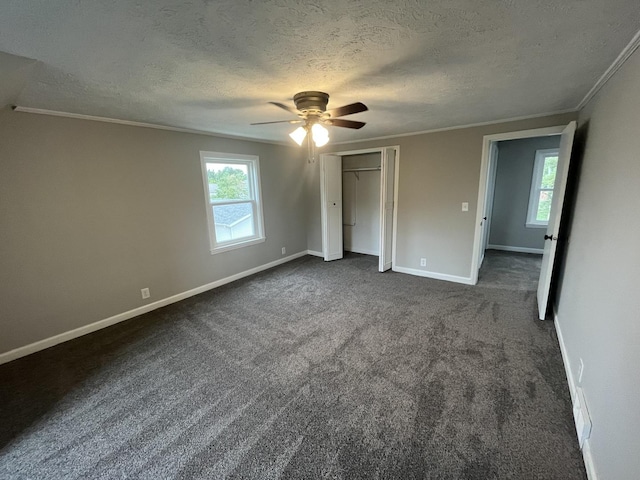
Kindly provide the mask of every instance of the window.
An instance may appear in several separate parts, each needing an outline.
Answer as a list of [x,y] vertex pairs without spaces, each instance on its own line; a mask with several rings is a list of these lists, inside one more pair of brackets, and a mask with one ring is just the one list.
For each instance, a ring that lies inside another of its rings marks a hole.
[[263,220],[259,176],[259,160],[257,156],[207,152],[201,152],[201,160],[206,202],[211,252],[213,254],[258,243],[264,241]]
[[527,215],[526,226],[532,228],[542,228],[548,225],[558,162],[558,149],[536,150],[536,152],[530,196]]

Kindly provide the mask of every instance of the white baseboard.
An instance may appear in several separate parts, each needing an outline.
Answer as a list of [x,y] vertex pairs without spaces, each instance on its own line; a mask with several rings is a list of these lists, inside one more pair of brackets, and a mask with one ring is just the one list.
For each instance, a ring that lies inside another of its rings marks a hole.
[[[575,400],[577,384],[573,375],[568,355],[561,328],[556,309],[553,309],[554,324],[558,339],[563,362],[567,378],[572,405],[575,406]],[[586,439],[583,444],[582,453],[588,480],[597,480],[597,476],[595,467],[591,453],[589,439]]]
[[557,313],[554,307],[553,312],[554,324],[558,339],[561,353],[569,388],[572,403],[574,403],[576,389],[576,385],[572,371],[565,344]]
[[582,453],[588,480],[598,480],[597,474],[595,468],[592,455],[591,453],[589,440],[587,438],[583,445]]
[[113,316],[27,345],[0,354],[0,365],[36,352],[93,332],[182,300],[218,287],[234,281],[277,266],[307,255],[309,251],[303,251],[239,273],[166,298],[157,301]]
[[471,277],[465,277],[457,276],[422,270],[398,266],[393,266],[392,270],[396,272],[409,274],[428,278],[441,280],[470,285],[473,285]]
[[306,254],[318,257],[324,258],[324,254],[323,253],[319,251],[307,250]]
[[487,249],[504,251],[522,253],[541,254],[545,253],[543,249],[523,247],[510,246],[498,245],[491,245],[491,244],[486,247]]

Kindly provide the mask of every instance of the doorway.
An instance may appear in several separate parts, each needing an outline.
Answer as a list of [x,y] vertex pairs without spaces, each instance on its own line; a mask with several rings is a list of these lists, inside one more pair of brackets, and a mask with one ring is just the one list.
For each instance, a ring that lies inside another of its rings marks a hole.
[[484,241],[485,250],[496,250],[521,253],[542,254],[544,246],[543,232],[548,222],[556,170],[560,135],[547,136],[497,141],[493,143],[495,153],[491,160],[488,180],[486,233]]
[[[540,137],[561,136],[555,159],[555,179],[551,188],[545,189],[544,180],[536,187],[535,181],[531,181],[527,213],[520,221],[525,227],[536,228],[542,244],[542,257],[537,285],[537,294],[539,318],[544,319],[546,315],[558,236],[574,134],[576,126],[576,122],[570,122],[567,126],[553,127],[494,135],[484,136],[475,232],[471,271],[472,283],[477,285],[479,273],[491,238],[492,222],[492,215],[495,210],[496,181],[500,142]],[[537,224],[536,209],[531,208],[531,204],[544,206],[548,211],[541,207],[548,220]],[[505,210],[510,212],[517,209],[514,202]],[[533,169],[533,177],[535,180],[538,162],[538,158]],[[495,245],[505,250],[510,250],[509,245]],[[520,252],[526,252],[531,247],[521,247]],[[547,165],[543,157],[542,166]],[[546,200],[548,205],[541,203]],[[546,149],[540,149],[541,153]]]
[[[537,175],[544,170],[537,169],[538,157],[545,154],[546,166],[545,186],[553,188],[560,135],[549,135],[536,137],[492,141],[490,148],[490,160],[487,183],[485,228],[482,244],[485,248],[481,253],[478,286],[523,291],[536,291],[538,282],[544,245],[543,233],[545,233],[552,190],[546,189],[542,203],[535,194],[539,189],[531,187],[541,182]],[[532,210],[536,210],[537,222],[527,220]]]
[[378,256],[378,270],[382,272],[392,268],[395,256],[394,243],[396,220],[398,163],[398,146],[352,151],[347,151],[320,155],[321,211],[323,256],[326,262],[343,258],[345,251]]
[[343,245],[344,252],[349,252],[376,256],[380,255],[380,238],[381,152],[368,153],[342,156],[342,177],[343,201],[342,205]]

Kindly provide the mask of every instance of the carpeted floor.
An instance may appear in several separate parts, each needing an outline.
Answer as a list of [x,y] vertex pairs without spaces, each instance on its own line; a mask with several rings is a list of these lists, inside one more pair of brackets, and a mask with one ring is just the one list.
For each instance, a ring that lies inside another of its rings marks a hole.
[[496,288],[512,290],[532,290],[536,291],[539,279],[542,255],[525,253],[520,253],[492,250],[486,250],[482,267],[479,273],[478,286],[489,288]]
[[377,258],[350,253],[344,260],[327,263],[313,256],[303,258],[0,367],[0,479],[117,478],[416,479],[585,479],[585,472],[575,438],[566,380],[553,324],[535,319],[535,291],[483,286],[467,286],[390,272],[376,273]]

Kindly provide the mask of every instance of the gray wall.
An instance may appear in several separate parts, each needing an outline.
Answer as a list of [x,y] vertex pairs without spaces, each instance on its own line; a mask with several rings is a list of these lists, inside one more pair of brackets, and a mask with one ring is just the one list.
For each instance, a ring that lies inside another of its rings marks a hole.
[[[565,114],[518,121],[416,135],[329,146],[324,148],[324,153],[343,152],[394,145],[400,145],[399,170],[396,266],[467,278],[470,278],[483,138],[486,135],[552,126],[565,125],[576,118],[576,114]],[[309,199],[308,240],[309,250],[322,250],[318,163],[308,165],[307,177],[311,194]],[[469,202],[469,212],[461,212],[461,202]],[[420,267],[420,257],[427,257],[427,267]]]
[[559,135],[533,138],[504,141],[498,143],[499,148],[496,171],[493,206],[491,217],[489,245],[539,249],[544,249],[544,235],[547,229],[541,228],[526,228],[526,221],[536,150],[558,148],[560,139]]
[[[40,115],[13,112],[0,110],[0,352],[5,352],[109,317],[267,263],[282,258],[281,249],[285,245],[288,255],[306,250],[306,193],[303,179],[306,162],[299,149],[277,145]],[[264,209],[266,241],[257,245],[214,255],[209,254],[206,214],[199,155],[200,150],[259,155]],[[139,293],[142,287],[150,287],[152,298],[143,301]]]
[[[343,236],[344,250],[373,255],[379,255],[380,231],[380,207],[381,171],[343,172]],[[381,157],[380,152],[342,157],[342,168],[381,167]],[[355,226],[347,225],[348,221],[355,219]]]
[[640,475],[640,407],[640,298],[638,294],[640,285],[640,169],[640,50],[637,50],[579,115],[579,133],[586,141],[580,169],[575,208],[568,231],[569,241],[557,304],[558,320],[567,350],[570,368],[576,380],[581,357],[584,363],[582,385],[593,424],[593,430],[589,442],[599,479],[637,479]]

